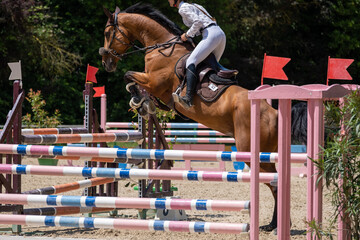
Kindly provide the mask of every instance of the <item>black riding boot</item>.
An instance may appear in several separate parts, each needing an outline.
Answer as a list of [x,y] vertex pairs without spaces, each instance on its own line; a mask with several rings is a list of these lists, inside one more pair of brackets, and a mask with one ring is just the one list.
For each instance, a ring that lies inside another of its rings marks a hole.
[[198,80],[197,79],[196,68],[194,64],[191,64],[186,70],[186,75],[187,85],[186,94],[184,97],[180,97],[180,99],[183,104],[186,108],[190,108],[193,104],[193,98],[195,91],[195,90],[197,83]]

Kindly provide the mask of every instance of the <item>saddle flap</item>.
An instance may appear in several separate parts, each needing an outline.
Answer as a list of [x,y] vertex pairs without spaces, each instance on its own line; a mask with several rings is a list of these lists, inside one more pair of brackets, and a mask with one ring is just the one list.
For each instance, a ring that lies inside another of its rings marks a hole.
[[[175,73],[177,76],[181,81],[185,79],[186,73],[186,62],[190,55],[190,53],[186,54],[179,59],[175,66]],[[214,69],[210,67],[206,64],[201,63],[196,70],[200,83],[210,71],[215,71]]]
[[177,62],[175,66],[175,72],[176,76],[180,79],[181,82],[185,77],[186,71],[186,62],[190,55],[190,53],[186,53],[188,54],[183,55]]
[[213,74],[207,74],[201,82],[199,82],[196,88],[197,95],[204,101],[210,103],[216,101],[226,89],[232,85],[237,85],[237,81],[225,82],[224,82],[219,81],[215,82],[211,80],[217,77],[216,73],[211,73]]
[[[217,100],[217,99],[229,86],[238,84],[235,79],[224,79],[218,76],[217,73],[216,68],[213,68],[214,63],[213,59],[216,59],[210,56],[198,66],[196,71],[199,77],[199,80],[196,89],[197,93],[203,101],[208,102],[212,102]],[[186,74],[186,62],[191,53],[187,53],[179,59],[175,66],[175,73],[182,83],[181,86],[181,90],[184,86],[184,81]]]

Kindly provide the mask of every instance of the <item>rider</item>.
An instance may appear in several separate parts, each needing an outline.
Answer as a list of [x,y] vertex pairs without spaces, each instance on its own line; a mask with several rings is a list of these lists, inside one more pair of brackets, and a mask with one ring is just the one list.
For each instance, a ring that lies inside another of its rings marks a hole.
[[197,82],[196,66],[212,53],[213,53],[218,61],[219,61],[224,51],[226,43],[226,38],[225,34],[217,24],[215,19],[200,5],[194,3],[190,4],[187,0],[168,0],[171,7],[177,7],[179,13],[182,17],[184,24],[190,29],[181,36],[182,41],[186,41],[189,39],[202,34],[202,39],[190,55],[186,63],[186,70],[187,88],[185,96],[179,98],[185,107],[188,108],[192,106],[193,95],[194,95]]

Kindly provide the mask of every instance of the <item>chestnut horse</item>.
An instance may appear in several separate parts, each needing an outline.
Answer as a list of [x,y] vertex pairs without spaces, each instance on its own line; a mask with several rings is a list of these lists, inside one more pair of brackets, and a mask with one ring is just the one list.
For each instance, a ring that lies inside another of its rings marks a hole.
[[[109,72],[115,71],[117,63],[121,58],[128,54],[127,50],[132,47],[145,51],[145,72],[128,71],[125,75],[126,83],[133,82],[145,89],[147,93],[160,100],[167,105],[174,108],[183,115],[210,128],[235,138],[237,151],[250,152],[250,102],[248,98],[248,90],[236,85],[230,86],[214,103],[207,103],[201,100],[199,96],[194,96],[194,106],[188,109],[173,101],[172,94],[181,83],[173,70],[180,57],[192,50],[192,44],[178,42],[179,37],[183,31],[158,11],[146,4],[136,4],[121,12],[118,8],[111,14],[106,8],[105,13],[109,18],[104,32],[105,36],[104,47],[99,49],[104,68]],[[277,110],[273,109],[264,99],[261,103],[261,124],[259,128],[261,135],[261,151],[268,152],[277,152]],[[276,188],[266,184],[272,191],[275,202],[274,213],[271,223],[263,228],[266,230],[273,230],[277,223],[277,195]],[[260,164],[261,172],[276,172],[275,164],[266,164]],[[135,99],[139,93],[131,83],[127,87]],[[135,100],[134,103],[144,104],[151,109],[151,103],[147,100],[143,101]],[[143,48],[136,47],[133,41],[138,41],[142,44]]]

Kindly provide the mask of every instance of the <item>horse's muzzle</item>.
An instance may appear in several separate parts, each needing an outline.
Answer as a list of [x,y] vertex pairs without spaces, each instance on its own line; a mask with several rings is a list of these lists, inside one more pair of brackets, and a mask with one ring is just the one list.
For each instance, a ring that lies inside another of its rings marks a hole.
[[109,50],[104,48],[105,47],[100,47],[99,49],[99,53],[101,56],[105,56],[109,54],[111,52]]
[[107,59],[103,59],[102,64],[104,68],[107,72],[114,72],[116,69],[116,63],[113,58],[107,57],[105,58]]

